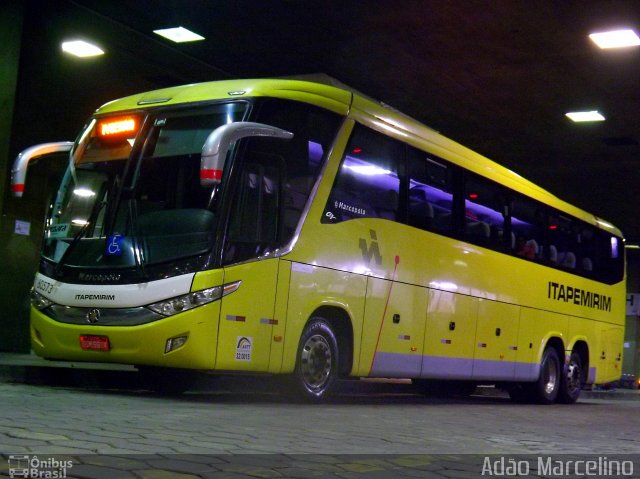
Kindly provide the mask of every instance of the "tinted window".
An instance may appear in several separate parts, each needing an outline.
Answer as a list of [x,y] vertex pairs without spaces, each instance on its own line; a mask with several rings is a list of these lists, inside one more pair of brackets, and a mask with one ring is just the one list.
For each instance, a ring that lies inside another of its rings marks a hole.
[[322,218],[322,222],[337,222],[360,218],[380,218],[396,221],[400,220],[400,182],[398,170],[403,154],[403,145],[396,141],[363,126],[357,124],[349,142]]
[[552,213],[549,217],[548,237],[549,253],[547,257],[550,262],[559,267],[566,269],[575,270],[577,265],[577,257],[576,252],[578,248],[579,236],[575,222],[572,218],[561,214]]
[[546,222],[546,213],[543,205],[529,198],[514,193],[510,205],[510,224],[511,228],[509,240],[509,246],[511,251],[518,256],[526,259],[540,261],[545,256],[544,246]]
[[417,228],[461,239],[488,248],[610,284],[621,281],[624,270],[622,240],[585,222],[551,209],[547,205],[509,189],[498,183],[458,167],[430,154],[394,140],[361,125],[356,125],[349,142],[322,218],[322,223],[337,222],[360,218],[382,218],[404,223]]
[[472,174],[467,174],[465,182],[465,208],[464,237],[469,241],[484,246],[499,250],[503,250],[506,244],[510,246],[512,242],[508,229],[505,224],[505,216],[507,212],[507,190],[495,183]]
[[445,234],[452,233],[453,193],[452,168],[444,162],[420,150],[408,148],[407,167],[409,179],[408,212],[408,223],[412,226]]
[[290,242],[298,226],[323,163],[334,139],[341,121],[339,115],[301,103],[271,99],[266,99],[257,105],[255,120],[293,132],[293,139],[285,140],[257,137],[251,138],[245,141],[234,168],[236,172],[224,258],[226,263],[236,262],[256,257],[284,246]]

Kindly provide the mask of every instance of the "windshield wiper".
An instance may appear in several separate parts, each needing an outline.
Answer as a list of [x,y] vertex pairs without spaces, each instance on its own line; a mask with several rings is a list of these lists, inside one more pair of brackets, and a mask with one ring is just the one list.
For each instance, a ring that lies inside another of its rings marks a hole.
[[144,259],[142,256],[142,251],[139,244],[137,230],[137,212],[133,206],[135,200],[130,198],[127,201],[128,214],[131,225],[131,231],[133,243],[133,253],[136,269],[140,277],[144,279],[148,279],[144,264]]
[[86,233],[88,229],[95,221],[100,212],[104,207],[107,203],[107,201],[101,201],[93,211],[90,217],[73,238],[64,252],[60,258],[54,269],[55,276],[60,275],[65,262],[70,253],[75,247],[80,240]]

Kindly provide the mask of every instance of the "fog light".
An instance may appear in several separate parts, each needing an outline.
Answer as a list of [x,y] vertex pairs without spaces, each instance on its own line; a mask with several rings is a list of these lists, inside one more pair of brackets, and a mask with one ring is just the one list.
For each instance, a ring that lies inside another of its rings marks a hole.
[[188,336],[178,336],[180,337],[169,338],[166,342],[165,350],[165,354],[175,350],[183,346],[186,342],[188,338]]

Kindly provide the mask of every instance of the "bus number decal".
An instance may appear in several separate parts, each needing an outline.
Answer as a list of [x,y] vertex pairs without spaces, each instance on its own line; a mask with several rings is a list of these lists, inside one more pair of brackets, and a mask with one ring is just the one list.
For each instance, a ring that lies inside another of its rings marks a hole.
[[67,224],[63,224],[53,225],[48,228],[48,236],[51,238],[66,238],[69,230],[70,224],[66,223]]
[[36,283],[36,289],[43,292],[44,293],[49,294],[53,291],[54,283],[49,282],[42,280],[38,280]]
[[235,356],[235,360],[240,361],[251,361],[252,345],[252,337],[238,336]]

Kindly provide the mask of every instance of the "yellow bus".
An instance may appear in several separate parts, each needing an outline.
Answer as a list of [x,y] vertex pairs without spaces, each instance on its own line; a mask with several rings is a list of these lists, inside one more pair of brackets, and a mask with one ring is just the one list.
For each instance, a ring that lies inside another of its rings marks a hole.
[[89,120],[76,141],[37,145],[17,157],[12,173],[12,188],[17,197],[24,191],[28,161],[50,151],[69,151],[69,162],[46,218],[41,260],[33,287],[30,331],[33,350],[42,357],[57,360],[124,363],[138,366],[162,391],[186,390],[190,371],[287,374],[297,394],[315,401],[329,396],[339,378],[410,378],[425,391],[468,394],[478,384],[494,384],[507,390],[515,400],[575,403],[583,386],[612,382],[620,377],[625,314],[625,270],[623,236],[613,225],[566,203],[518,175],[388,107],[331,80],[265,79],[210,82],[164,89],[127,97],[101,106]]

